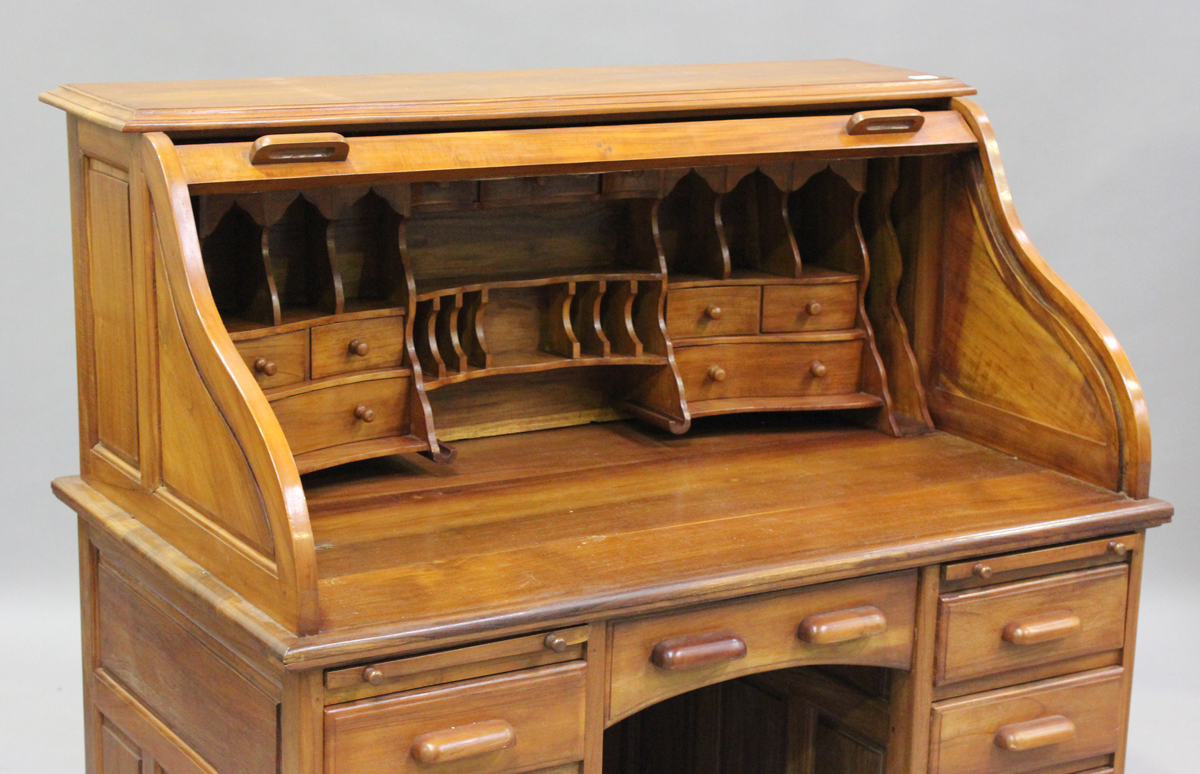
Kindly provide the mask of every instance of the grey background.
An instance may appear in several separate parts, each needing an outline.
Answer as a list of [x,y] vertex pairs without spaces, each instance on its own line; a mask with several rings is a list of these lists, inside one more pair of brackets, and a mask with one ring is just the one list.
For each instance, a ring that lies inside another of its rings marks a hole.
[[37,93],[70,81],[115,81],[773,60],[847,57],[958,77],[980,89],[978,99],[996,125],[1016,203],[1029,234],[1052,265],[1101,314],[1129,353],[1147,395],[1154,431],[1153,494],[1177,505],[1177,521],[1149,535],[1128,770],[1133,774],[1192,773],[1200,716],[1200,590],[1200,528],[1192,516],[1200,502],[1192,445],[1199,436],[1200,291],[1200,2],[1174,2],[893,2],[548,2],[277,2],[53,2],[6,4],[0,28],[2,185],[0,189],[0,498],[0,662],[6,666],[0,707],[0,753],[9,772],[82,772],[82,739],[75,523],[69,510],[51,497],[49,480],[78,471],[67,173],[63,114],[36,102]]

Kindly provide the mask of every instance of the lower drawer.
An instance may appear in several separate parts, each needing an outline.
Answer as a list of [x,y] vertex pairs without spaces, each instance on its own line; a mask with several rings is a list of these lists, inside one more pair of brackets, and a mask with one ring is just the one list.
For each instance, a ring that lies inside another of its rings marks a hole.
[[347,443],[404,435],[409,433],[408,376],[396,376],[322,388],[274,400],[271,404],[294,455]]
[[930,774],[1018,774],[1113,753],[1122,734],[1123,668],[1114,667],[934,704]]
[[411,774],[435,771],[441,774],[497,774],[543,768],[583,759],[585,677],[586,665],[581,662],[563,664],[329,707],[325,711],[325,774]]
[[702,607],[686,611],[616,623],[611,632],[611,669],[608,719],[611,723],[651,704],[691,690],[747,674],[806,664],[867,664],[908,670],[911,660],[916,588],[916,572],[904,572],[815,586]]
[[740,343],[676,347],[675,356],[689,401],[725,398],[751,398],[841,395],[858,392],[863,340],[810,343]]

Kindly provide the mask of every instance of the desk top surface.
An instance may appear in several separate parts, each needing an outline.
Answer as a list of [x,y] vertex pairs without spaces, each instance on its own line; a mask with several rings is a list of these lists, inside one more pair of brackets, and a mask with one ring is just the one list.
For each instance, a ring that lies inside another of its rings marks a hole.
[[548,70],[244,79],[240,80],[68,84],[41,95],[43,101],[106,126],[125,132],[226,132],[323,126],[404,127],[472,123],[571,123],[601,116],[649,117],[707,115],[717,112],[750,112],[857,105],[895,104],[973,94],[974,90],[957,79],[849,60],[819,60],[789,62],[585,68]]
[[403,640],[448,636],[458,627],[496,629],[632,612],[860,575],[1141,529],[1170,519],[1170,505],[1153,499],[1138,501],[939,432],[900,440],[872,431],[825,425],[806,417],[766,414],[761,422],[711,420],[676,438],[620,422],[462,442],[455,464],[441,466],[416,458],[384,460],[308,477],[306,488],[318,554],[323,631],[339,641],[336,631],[366,627]]

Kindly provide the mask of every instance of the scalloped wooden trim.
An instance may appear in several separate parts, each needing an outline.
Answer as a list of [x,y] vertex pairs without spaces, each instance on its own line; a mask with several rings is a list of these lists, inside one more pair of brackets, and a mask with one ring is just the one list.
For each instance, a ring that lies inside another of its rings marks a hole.
[[952,107],[961,114],[979,141],[979,149],[988,196],[999,217],[999,224],[1017,260],[1047,301],[1075,327],[1100,363],[1109,384],[1109,395],[1117,415],[1121,465],[1119,490],[1139,500],[1148,497],[1151,459],[1151,442],[1148,415],[1141,387],[1126,354],[1112,333],[1095,312],[1047,263],[1029,239],[1016,212],[1002,163],[993,127],[984,112],[973,101],[959,97],[951,100]]

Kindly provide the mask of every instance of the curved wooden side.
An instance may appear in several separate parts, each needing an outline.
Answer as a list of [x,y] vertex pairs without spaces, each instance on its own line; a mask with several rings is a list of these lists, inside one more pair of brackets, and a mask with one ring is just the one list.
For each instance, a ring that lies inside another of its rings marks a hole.
[[[1139,499],[1148,496],[1150,465],[1150,434],[1147,412],[1141,387],[1124,351],[1098,315],[1051,269],[1029,239],[1015,211],[991,123],[979,107],[969,99],[956,98],[951,101],[978,139],[982,173],[977,193],[984,225],[992,241],[1001,240],[999,258],[1019,275],[1007,278],[1011,289],[1015,281],[1022,292],[1013,294],[1072,359],[1075,368],[1100,395],[1095,413],[1099,421],[1111,416],[1100,443],[1116,443],[1115,464],[1110,470],[1098,452],[1095,460],[1061,459],[1058,468]],[[1007,433],[1004,445],[1015,451],[1029,451],[1039,458],[1045,450],[1037,448],[1045,439],[1036,434]],[[1046,395],[1037,395],[1037,383],[1029,385],[1034,397],[1046,402]],[[1045,373],[1041,378],[1048,381],[1065,374]],[[1064,427],[1053,430],[1071,433],[1077,428]],[[946,427],[944,419],[939,419],[939,426]]]
[[[306,501],[297,468],[278,421],[226,332],[208,287],[188,191],[173,143],[162,133],[145,134],[141,147],[141,162],[149,189],[159,255],[169,303],[190,362],[175,363],[183,380],[191,370],[202,382],[203,394],[178,395],[179,403],[190,398],[192,405],[167,406],[168,393],[164,391],[163,415],[174,412],[173,422],[203,443],[211,436],[214,443],[228,434],[242,455],[226,461],[228,468],[251,480],[261,501],[260,518],[270,537],[276,589],[241,588],[235,577],[229,585],[258,604],[267,603],[267,611],[300,635],[317,632],[319,625],[316,560]],[[217,496],[207,510],[218,523],[246,520],[246,513],[222,513],[235,507]],[[213,408],[223,422],[200,427],[202,417],[212,416]],[[164,476],[164,489],[172,483]]]

